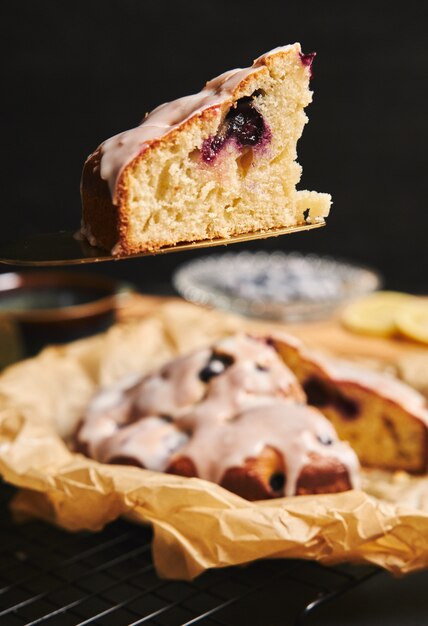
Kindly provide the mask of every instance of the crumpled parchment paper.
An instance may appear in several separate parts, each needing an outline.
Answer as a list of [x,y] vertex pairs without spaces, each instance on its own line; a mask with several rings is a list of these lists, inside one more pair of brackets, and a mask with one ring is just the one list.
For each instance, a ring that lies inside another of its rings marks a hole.
[[410,477],[402,473],[364,472],[364,490],[321,496],[304,496],[251,503],[212,483],[122,466],[100,464],[70,450],[65,442],[74,429],[88,400],[100,385],[107,385],[127,373],[147,371],[174,356],[211,342],[232,332],[257,327],[255,323],[227,314],[207,311],[179,301],[160,306],[140,322],[117,325],[105,334],[64,346],[47,348],[37,357],[12,366],[0,376],[0,471],[5,480],[21,488],[13,502],[16,517],[37,516],[71,530],[97,530],[122,514],[136,522],[152,524],[154,531],[153,554],[158,573],[163,577],[189,579],[209,568],[246,563],[255,559],[284,557],[315,559],[325,563],[345,561],[374,563],[396,574],[409,572],[428,566],[428,479]]

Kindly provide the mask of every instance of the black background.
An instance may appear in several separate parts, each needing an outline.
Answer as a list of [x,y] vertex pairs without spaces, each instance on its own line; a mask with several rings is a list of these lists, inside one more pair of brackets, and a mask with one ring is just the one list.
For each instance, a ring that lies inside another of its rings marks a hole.
[[[248,65],[259,54],[278,45],[300,41],[305,52],[318,51],[313,78],[314,101],[308,110],[310,121],[299,144],[299,161],[305,168],[301,187],[332,192],[334,203],[327,229],[255,243],[249,247],[326,253],[377,267],[385,275],[387,287],[426,292],[428,214],[426,196],[428,62],[427,11],[425,2],[407,1],[394,8],[391,2],[300,1],[296,2],[232,0],[167,2],[156,0],[37,0],[2,2],[0,19],[3,73],[1,170],[3,174],[0,238],[6,240],[31,233],[76,228],[80,218],[79,179],[84,158],[104,139],[139,122],[146,111],[160,103],[199,90],[208,78],[233,67]],[[132,280],[148,291],[164,289],[175,266],[195,254],[183,254],[105,264],[96,270]]]
[[[253,58],[278,45],[300,41],[305,52],[318,51],[313,77],[314,101],[308,110],[310,121],[299,144],[299,160],[305,169],[301,187],[332,192],[334,204],[326,229],[252,244],[250,248],[312,251],[342,257],[380,268],[388,287],[426,293],[428,209],[426,198],[428,128],[427,107],[428,85],[428,5],[420,0],[409,0],[394,7],[391,1],[302,0],[293,2],[266,0],[255,3],[248,0],[184,0],[180,2],[150,0],[4,0],[0,3],[0,56],[2,67],[1,159],[2,189],[0,240],[6,240],[33,233],[77,228],[80,220],[79,178],[84,159],[102,140],[139,122],[145,112],[162,102],[199,90],[207,79],[227,69],[250,64]],[[342,624],[424,623],[425,574],[382,586],[385,577],[376,577],[369,590],[363,584],[352,596],[344,595],[342,604],[332,603],[317,623]],[[174,266],[194,256],[194,252],[104,264],[96,270],[136,282],[143,291],[166,291]],[[0,272],[11,269],[0,265]]]

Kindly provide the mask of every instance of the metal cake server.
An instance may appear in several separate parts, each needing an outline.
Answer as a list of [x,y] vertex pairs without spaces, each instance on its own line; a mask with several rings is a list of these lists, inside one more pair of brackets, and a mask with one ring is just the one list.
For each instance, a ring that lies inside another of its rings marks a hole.
[[230,238],[221,238],[180,244],[162,248],[154,252],[144,252],[133,255],[121,257],[112,256],[110,252],[92,246],[86,241],[79,240],[73,232],[61,232],[36,235],[10,242],[0,243],[0,263],[12,265],[27,266],[57,266],[85,264],[108,261],[115,261],[167,253],[184,251],[243,242],[272,237],[319,228],[325,225],[324,220],[315,223],[276,229],[266,230],[234,236]]

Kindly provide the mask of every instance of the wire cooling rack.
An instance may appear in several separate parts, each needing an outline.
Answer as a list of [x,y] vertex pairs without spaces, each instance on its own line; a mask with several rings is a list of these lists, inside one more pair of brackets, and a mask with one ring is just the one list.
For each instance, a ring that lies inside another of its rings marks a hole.
[[158,626],[241,626],[274,626],[303,625],[316,608],[378,572],[373,567],[343,567],[328,568],[311,562],[292,560],[264,560],[248,566],[208,571],[191,583],[162,580],[156,576],[151,557],[151,533],[149,529],[118,520],[99,533],[68,533],[38,521],[21,524],[13,524],[8,512],[8,502],[14,491],[9,487],[0,485],[0,503],[2,510],[0,517],[0,624],[6,626],[36,625],[81,626],[88,624],[102,626],[136,626],[140,624]]

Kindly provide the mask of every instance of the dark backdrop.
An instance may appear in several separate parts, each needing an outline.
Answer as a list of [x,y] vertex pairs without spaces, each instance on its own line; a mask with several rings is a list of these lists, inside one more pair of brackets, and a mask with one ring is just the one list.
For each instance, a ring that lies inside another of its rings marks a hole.
[[[227,69],[247,65],[262,52],[281,44],[300,41],[305,52],[318,51],[313,78],[314,101],[308,110],[310,121],[299,144],[299,160],[304,169],[302,187],[331,192],[335,203],[326,229],[250,245],[254,248],[312,251],[347,258],[377,267],[385,275],[388,287],[427,292],[427,251],[426,156],[428,140],[427,101],[428,48],[426,3],[418,1],[401,2],[398,10],[388,1],[357,2],[308,0],[296,2],[232,0],[166,2],[158,0],[17,0],[1,3],[1,32],[3,73],[1,170],[3,174],[0,238],[7,239],[25,234],[77,227],[80,216],[79,179],[83,160],[103,139],[136,124],[146,112],[159,103],[199,90],[207,79]],[[140,287],[150,291],[166,284],[175,265],[192,257],[193,252],[176,255],[105,264],[96,269],[136,281]]]

